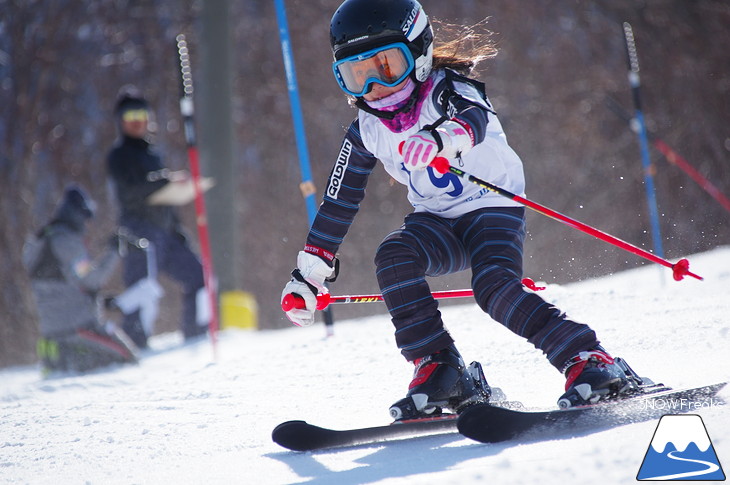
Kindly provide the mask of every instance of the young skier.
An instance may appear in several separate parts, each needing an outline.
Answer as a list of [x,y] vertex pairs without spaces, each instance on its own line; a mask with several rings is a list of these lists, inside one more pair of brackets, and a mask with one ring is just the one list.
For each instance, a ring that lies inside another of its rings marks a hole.
[[[562,407],[593,402],[635,389],[639,381],[622,360],[606,353],[590,326],[570,320],[561,311],[521,285],[525,208],[516,203],[472,184],[465,184],[453,174],[439,174],[429,165],[437,155],[467,171],[517,194],[525,194],[522,162],[506,141],[505,135],[481,83],[467,77],[477,62],[497,53],[486,36],[469,29],[453,42],[435,46],[431,26],[421,5],[415,0],[345,0],[334,14],[329,30],[334,57],[333,71],[339,85],[359,110],[357,119],[349,126],[323,196],[323,200],[281,299],[290,294],[300,295],[307,307],[290,309],[286,317],[300,326],[313,324],[317,293],[324,291],[325,280],[337,275],[335,255],[364,198],[367,179],[379,160],[389,175],[408,188],[408,198],[416,210],[405,217],[404,225],[387,236],[375,254],[376,276],[395,329],[395,340],[403,356],[416,367],[406,398],[398,401],[390,411],[398,419],[415,417],[444,408],[458,412],[470,404],[488,399],[489,390],[483,393],[474,379],[481,375],[467,368],[446,328],[425,278],[471,269],[473,294],[482,311],[544,352],[550,363],[567,377],[565,392],[558,401]],[[464,49],[464,41],[474,41],[474,49]]]

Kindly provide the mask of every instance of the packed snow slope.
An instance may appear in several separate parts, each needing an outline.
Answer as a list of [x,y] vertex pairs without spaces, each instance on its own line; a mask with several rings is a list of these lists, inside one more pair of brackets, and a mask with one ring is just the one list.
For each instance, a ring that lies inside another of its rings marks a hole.
[[[323,326],[259,332],[224,331],[214,353],[208,340],[183,346],[176,335],[158,336],[138,366],[118,367],[84,376],[58,376],[42,380],[37,368],[10,368],[0,372],[0,483],[43,484],[384,484],[626,484],[634,481],[659,420],[534,441],[483,445],[453,434],[314,453],[289,452],[271,441],[270,432],[280,422],[297,418],[336,429],[388,423],[388,406],[404,395],[412,370],[395,349],[388,314],[380,303],[372,303],[371,318],[336,322],[334,337],[325,339]],[[679,388],[728,380],[730,376],[730,246],[689,257],[692,270],[706,279],[674,282],[668,269],[653,265],[603,278],[563,286],[553,285],[541,293],[574,318],[592,324],[609,352],[625,358],[639,373]],[[482,361],[489,383],[501,387],[509,397],[533,406],[553,406],[562,389],[563,379],[534,348],[485,316],[472,301],[443,308],[444,318],[465,359]],[[698,409],[726,474],[730,471],[730,404]],[[730,402],[730,392],[724,389],[720,395]]]

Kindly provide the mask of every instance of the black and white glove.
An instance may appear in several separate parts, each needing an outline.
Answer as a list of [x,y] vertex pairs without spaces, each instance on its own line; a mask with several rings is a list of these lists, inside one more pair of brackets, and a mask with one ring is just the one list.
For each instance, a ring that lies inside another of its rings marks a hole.
[[297,259],[297,268],[292,273],[292,279],[285,287],[281,295],[282,304],[287,295],[293,294],[301,297],[305,303],[305,308],[293,308],[285,312],[288,319],[297,326],[311,326],[314,322],[314,315],[317,305],[317,293],[328,292],[324,284],[327,279],[335,275],[335,268],[331,267],[321,258],[313,254],[303,251],[299,251]]
[[429,166],[437,154],[448,159],[453,159],[461,155],[465,155],[473,147],[473,141],[468,129],[459,122],[452,120],[447,120],[434,129],[422,130],[411,136],[404,142],[401,152],[403,156],[405,165],[408,170],[422,170]]

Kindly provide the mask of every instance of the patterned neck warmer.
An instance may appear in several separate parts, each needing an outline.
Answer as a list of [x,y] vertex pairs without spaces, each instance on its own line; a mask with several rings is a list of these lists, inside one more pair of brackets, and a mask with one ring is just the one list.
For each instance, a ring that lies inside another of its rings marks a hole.
[[[399,91],[379,100],[371,101],[365,101],[369,107],[381,111],[390,112],[399,110],[408,104],[411,100],[412,95],[416,95],[416,101],[411,108],[398,113],[391,119],[380,118],[380,121],[391,131],[395,133],[400,133],[409,129],[415,125],[418,119],[423,103],[427,97],[423,95],[429,92],[433,84],[433,80],[429,77],[426,82],[418,85],[409,78],[403,88]],[[414,90],[418,91],[414,94]]]

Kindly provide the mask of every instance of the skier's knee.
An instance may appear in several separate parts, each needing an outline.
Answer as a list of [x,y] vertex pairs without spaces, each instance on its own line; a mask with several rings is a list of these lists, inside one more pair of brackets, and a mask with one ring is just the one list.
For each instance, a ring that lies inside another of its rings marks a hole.
[[379,270],[391,264],[395,261],[415,261],[419,258],[416,252],[412,247],[399,238],[395,238],[389,237],[381,243],[376,251],[374,259],[375,266]]
[[472,286],[475,298],[478,304],[483,311],[491,315],[493,314],[495,303],[500,300],[500,295],[505,296],[506,293],[521,292],[522,288],[521,283],[517,275],[508,270],[496,265],[483,268],[480,272],[475,272],[472,278]]

